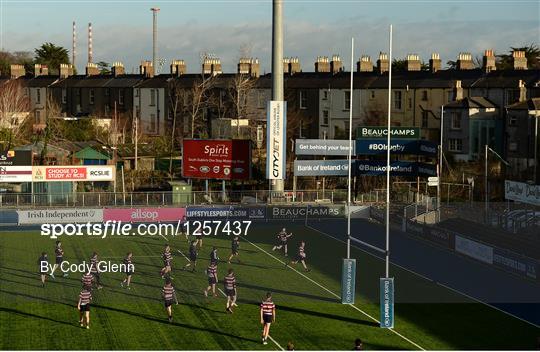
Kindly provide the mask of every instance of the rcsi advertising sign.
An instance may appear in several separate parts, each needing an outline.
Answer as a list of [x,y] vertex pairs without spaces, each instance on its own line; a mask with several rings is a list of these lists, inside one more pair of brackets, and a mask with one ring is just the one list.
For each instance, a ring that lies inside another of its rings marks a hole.
[[176,222],[182,220],[186,214],[186,208],[138,208],[124,209],[108,208],[103,210],[103,220],[106,221],[139,222]]
[[236,179],[242,180],[251,178],[251,140],[184,140],[183,145],[183,159],[182,174],[184,178],[221,179],[229,180]]
[[278,180],[282,180],[286,178],[286,156],[285,152],[286,148],[286,102],[282,101],[269,101],[268,106],[267,115],[267,179]]
[[34,182],[55,181],[65,182],[80,181],[113,181],[115,178],[115,173],[114,166],[110,165],[94,166],[84,166],[34,166],[32,169],[32,178]]

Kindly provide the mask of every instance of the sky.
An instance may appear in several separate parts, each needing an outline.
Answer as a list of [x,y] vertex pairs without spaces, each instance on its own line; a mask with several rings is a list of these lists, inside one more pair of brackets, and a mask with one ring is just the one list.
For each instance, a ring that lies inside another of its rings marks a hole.
[[[0,49],[11,51],[32,51],[46,41],[69,48],[71,58],[72,22],[77,24],[77,53],[76,62],[79,72],[83,71],[87,60],[87,25],[91,21],[93,29],[93,61],[123,62],[128,73],[137,70],[141,60],[152,58],[152,18],[151,7],[159,7],[158,22],[158,57],[164,59],[165,64],[160,72],[167,72],[171,59],[185,59],[188,72],[200,72],[200,53],[210,53],[220,58],[225,72],[235,72],[237,59],[245,52],[260,59],[262,72],[270,72],[271,63],[272,0],[164,0],[160,1],[122,0],[0,0]],[[388,27],[393,24],[393,58],[404,58],[411,53],[419,54],[426,63],[432,52],[440,53],[442,61],[455,60],[459,52],[468,52],[481,57],[483,50],[492,48],[497,53],[507,52],[510,46],[520,46],[540,43],[540,0],[520,0],[499,1],[473,0],[431,1],[369,0],[284,0],[284,55],[299,57],[303,71],[313,71],[316,56],[337,54],[350,66],[351,37],[355,38],[354,62],[362,55],[370,55],[375,62],[380,51],[388,52]]]

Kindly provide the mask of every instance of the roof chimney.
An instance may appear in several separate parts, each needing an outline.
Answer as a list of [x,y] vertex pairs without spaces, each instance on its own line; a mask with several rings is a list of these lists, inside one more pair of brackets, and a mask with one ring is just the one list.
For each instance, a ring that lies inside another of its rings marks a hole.
[[459,53],[456,65],[458,70],[467,70],[474,69],[474,67],[472,59],[472,55],[469,53],[460,52],[462,53]]
[[324,56],[318,56],[315,63],[315,72],[320,73],[326,73],[330,72],[330,65],[328,57]]
[[73,67],[71,64],[67,64],[64,63],[60,64],[59,75],[61,79],[64,79],[72,75],[73,75]]
[[434,73],[440,70],[441,68],[441,61],[439,53],[432,53],[431,55],[431,59],[429,60],[430,72]]
[[35,64],[34,67],[34,76],[37,77],[43,75],[48,75],[48,69],[46,65],[42,64]]
[[494,51],[491,49],[487,49],[489,50],[485,50],[483,58],[483,63],[482,67],[483,69],[486,73],[492,71],[496,70],[496,62],[494,54]]
[[111,69],[111,72],[114,77],[116,77],[120,75],[124,75],[125,73],[124,65],[120,62],[113,62]]
[[386,53],[380,52],[379,57],[379,58],[377,61],[377,69],[380,74],[384,74],[383,73],[388,71],[389,69],[389,61],[388,56]]
[[332,56],[332,60],[330,63],[330,69],[333,74],[335,74],[342,71],[343,70],[342,66],[342,62],[339,55],[334,55]]
[[419,55],[415,54],[408,54],[406,58],[406,63],[407,71],[420,71],[421,69],[421,64]]
[[154,75],[154,68],[152,62],[153,61],[141,61],[141,65],[139,66],[139,70],[141,75],[144,75],[145,78],[152,78]]
[[453,92],[455,101],[457,101],[463,99],[463,89],[461,83],[462,83],[461,80],[456,80],[454,83]]
[[284,74],[287,73],[289,73],[290,65],[290,58],[284,57],[282,61],[283,61],[283,70]]
[[527,59],[525,55],[525,51],[518,50],[514,50],[512,53],[513,65],[513,69],[516,70],[526,70],[527,68]]
[[290,64],[289,73],[292,75],[298,72],[301,72],[301,67],[300,62],[298,57],[294,57],[296,58],[290,58],[290,61],[289,66]]
[[86,66],[86,75],[88,76],[99,75],[100,73],[98,66],[94,63],[88,62]]
[[11,64],[10,67],[10,73],[11,79],[16,79],[26,74],[25,70],[24,65],[18,64]]
[[357,71],[360,72],[372,72],[373,70],[373,64],[371,60],[370,56],[364,55],[363,54],[357,63]]
[[217,75],[222,73],[221,63],[219,58],[209,57],[205,57],[207,58],[204,58],[202,66],[203,72],[205,74]]
[[525,84],[523,80],[519,80],[518,82],[519,94],[519,102],[522,102],[527,100],[527,90],[525,86]]
[[173,60],[171,63],[170,67],[170,71],[171,75],[176,75],[177,77],[182,75],[186,73],[186,65],[184,60]]
[[249,75],[253,77],[259,77],[260,73],[260,69],[259,62],[257,58],[253,59],[254,58],[240,58],[239,62],[237,66],[238,71],[237,69],[238,74],[242,74]]

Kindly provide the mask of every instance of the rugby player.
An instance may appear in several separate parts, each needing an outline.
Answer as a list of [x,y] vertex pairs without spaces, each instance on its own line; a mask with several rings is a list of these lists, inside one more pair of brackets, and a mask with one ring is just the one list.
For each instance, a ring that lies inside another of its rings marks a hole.
[[198,253],[197,252],[197,240],[192,240],[189,249],[189,262],[181,269],[184,270],[189,267],[192,266],[192,272],[194,272],[196,267],[197,257]]
[[[233,257],[237,257],[239,254],[239,248],[240,244],[239,243],[239,236],[234,236],[231,242],[231,253],[228,259],[228,264],[230,264]],[[238,263],[241,263],[241,261],[237,258]]]
[[217,248],[214,246],[210,254],[210,263],[215,263],[217,265],[219,258],[217,252]]
[[164,265],[160,272],[161,277],[164,278],[168,273],[168,277],[172,279],[171,275],[170,277],[171,269],[172,254],[171,251],[170,247],[167,243],[165,246],[164,252],[162,253],[162,257]]
[[275,321],[276,316],[276,312],[275,305],[272,300],[272,293],[268,292],[265,299],[264,298],[260,306],[260,319],[263,326],[262,337],[262,343],[266,346],[271,324]]
[[[57,239],[55,247],[55,252],[56,260],[51,272],[50,275],[54,280],[55,278],[54,273],[57,268],[58,267],[62,264],[63,260],[64,251],[61,245],[61,241]],[[67,272],[64,272],[63,277],[67,277],[68,276]]]
[[40,257],[38,259],[39,270],[42,284],[42,287],[45,287],[45,284],[47,275],[47,271],[49,266],[48,259],[46,252],[42,252]]
[[124,287],[124,283],[126,283],[126,288],[130,290],[130,285],[131,279],[133,272],[128,269],[131,267],[132,261],[132,252],[128,252],[126,256],[123,260],[123,264],[125,264],[126,268],[126,277],[121,283],[121,287]]
[[296,258],[287,264],[286,262],[285,266],[287,266],[291,264],[296,264],[299,262],[301,262],[303,266],[305,271],[308,272],[311,270],[307,268],[305,261],[307,257],[305,251],[305,242],[303,241],[302,240],[298,249],[298,254]]
[[165,285],[162,290],[162,295],[164,302],[165,307],[168,317],[168,322],[172,322],[172,310],[173,298],[176,303],[178,306],[178,302],[175,290],[173,286],[172,287],[172,283],[168,278],[165,283]]
[[207,297],[210,290],[212,291],[214,297],[217,297],[216,290],[216,285],[218,281],[217,269],[217,265],[214,263],[210,263],[210,264],[207,269],[208,281],[209,286],[204,290],[204,294],[206,298]]
[[288,247],[287,243],[289,238],[293,235],[292,233],[288,234],[285,227],[277,234],[278,244],[271,249],[274,251],[283,248],[285,257],[286,256],[288,256]]
[[94,278],[94,280],[93,280],[96,285],[98,289],[102,289],[104,287],[101,285],[100,274],[98,267],[98,262],[99,262],[98,258],[98,254],[97,252],[93,252],[92,256],[90,259],[91,266],[90,271]]
[[237,306],[236,301],[237,295],[236,280],[233,269],[230,268],[227,275],[224,278],[224,291],[227,298],[226,311],[232,314],[233,312],[232,307]]
[[82,288],[87,290],[90,291],[92,290],[94,276],[90,273],[92,272],[86,272],[88,273],[84,273],[81,279],[82,287]]
[[84,289],[80,292],[77,308],[79,311],[79,322],[81,327],[85,327],[86,324],[86,329],[89,329],[90,315],[90,303],[92,299],[92,295],[90,290]]

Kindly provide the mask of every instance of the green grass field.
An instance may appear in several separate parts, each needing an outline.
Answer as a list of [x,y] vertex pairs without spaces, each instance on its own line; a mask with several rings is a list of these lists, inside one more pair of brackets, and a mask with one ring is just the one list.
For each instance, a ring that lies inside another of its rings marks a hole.
[[[396,295],[413,295],[418,291],[462,303],[395,303],[396,323],[394,331],[378,327],[378,281],[384,270],[384,262],[354,248],[353,257],[357,259],[357,294],[355,306],[343,305],[339,301],[341,260],[345,250],[343,244],[297,223],[285,223],[294,234],[289,251],[294,254],[297,241],[307,240],[308,265],[314,270],[304,274],[299,264],[294,269],[284,267],[282,254],[271,250],[277,232],[284,223],[254,223],[247,237],[241,242],[240,257],[244,264],[219,263],[220,280],[229,266],[235,269],[238,282],[239,306],[233,315],[225,313],[225,297],[206,299],[201,291],[208,285],[205,272],[211,247],[216,245],[222,260],[230,254],[230,239],[225,237],[206,237],[201,253],[198,269],[195,273],[178,270],[187,261],[177,250],[187,253],[187,243],[184,237],[168,237],[174,252],[173,275],[180,305],[173,306],[174,322],[168,324],[160,294],[164,282],[158,274],[162,264],[160,254],[166,241],[161,237],[122,237],[102,239],[85,237],[62,237],[66,260],[77,262],[88,259],[92,251],[97,250],[103,260],[108,259],[120,262],[127,251],[133,251],[136,268],[131,291],[120,287],[121,273],[101,274],[105,288],[95,292],[91,313],[91,330],[79,328],[76,306],[80,285],[80,275],[49,280],[45,288],[41,288],[36,261],[40,253],[45,249],[53,262],[54,240],[33,231],[1,232],[0,237],[0,348],[5,349],[145,349],[238,350],[279,349],[292,341],[298,350],[352,350],[354,338],[361,337],[367,349],[534,349],[539,331],[534,327],[484,305],[470,302],[429,281],[397,268],[390,268],[396,280]],[[277,319],[271,330],[272,341],[266,346],[261,345],[258,304],[266,291],[272,291],[277,308]]]

